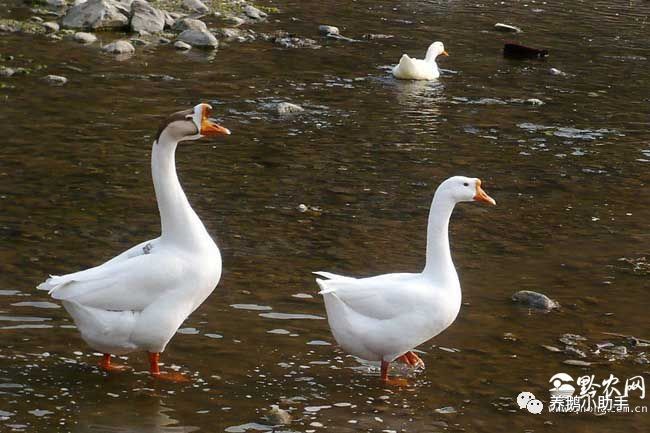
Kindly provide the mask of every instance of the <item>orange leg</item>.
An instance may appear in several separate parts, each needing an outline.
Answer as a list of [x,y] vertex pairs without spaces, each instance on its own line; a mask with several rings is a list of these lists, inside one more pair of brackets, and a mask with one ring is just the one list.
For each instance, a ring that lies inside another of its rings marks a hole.
[[190,382],[190,380],[181,373],[175,372],[161,372],[159,367],[160,353],[153,353],[149,352],[148,356],[150,364],[150,373],[154,378],[158,379],[177,383],[181,383]]
[[411,351],[410,351],[396,359],[412,367],[419,368],[417,367],[425,368],[424,362],[418,355]]
[[101,360],[100,364],[100,368],[105,371],[109,372],[114,371],[123,371],[127,369],[127,367],[122,365],[116,364],[112,364],[111,361],[111,354],[103,354],[102,360]]
[[409,386],[409,382],[404,378],[389,378],[388,373],[390,362],[385,361],[381,360],[381,379],[384,383],[388,385],[401,386]]

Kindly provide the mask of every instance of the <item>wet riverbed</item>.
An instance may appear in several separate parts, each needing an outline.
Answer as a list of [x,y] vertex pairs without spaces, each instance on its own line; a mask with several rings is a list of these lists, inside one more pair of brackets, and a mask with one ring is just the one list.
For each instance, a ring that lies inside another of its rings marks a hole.
[[[218,51],[179,53],[169,46],[141,48],[125,62],[103,54],[96,47],[26,35],[0,35],[0,51],[7,64],[31,67],[32,74],[2,79],[0,118],[3,139],[0,155],[0,431],[237,432],[269,429],[263,413],[274,403],[291,412],[294,422],[276,431],[493,431],[509,426],[517,431],[648,431],[648,414],[567,415],[519,411],[514,398],[526,389],[548,404],[549,377],[558,373],[648,377],[647,350],[606,332],[649,338],[647,311],[650,246],[650,144],[647,133],[650,110],[648,4],[644,2],[378,2],[363,0],[352,2],[260,2],[281,9],[258,28],[281,29],[319,40],[321,49],[283,49],[264,41],[223,44]],[[227,139],[180,145],[177,154],[179,176],[193,206],[219,244],[224,260],[224,276],[211,298],[187,320],[162,357],[166,368],[177,368],[194,378],[189,385],[158,384],[148,378],[144,353],[127,357],[133,372],[107,375],[97,369],[98,358],[85,346],[65,311],[34,287],[50,273],[66,273],[100,263],[133,244],[158,235],[158,215],[149,172],[150,146],[161,116],[201,101],[212,102],[220,121],[234,132]],[[380,386],[377,370],[343,354],[332,340],[311,271],[324,270],[360,276],[420,269],[424,264],[425,231],[429,202],[438,183],[455,173],[479,177],[499,205],[460,204],[451,222],[452,253],[461,278],[464,305],[453,327],[419,348],[428,369],[410,376],[412,386],[404,389]],[[451,56],[440,61],[444,73],[438,83],[395,82],[388,69],[405,51],[420,58],[431,41],[443,40]],[[544,315],[513,304],[510,295],[521,289],[540,291],[561,303],[562,309]],[[510,61],[500,55],[506,38],[549,49],[547,61]],[[320,40],[317,24],[336,24],[347,37],[359,39],[366,33],[391,34],[394,38],[355,42]],[[565,348],[559,338],[567,332],[586,336],[585,357],[550,351],[542,345]],[[266,104],[278,101],[298,103],[307,111],[290,117],[272,114]],[[593,351],[604,341],[626,346],[626,357]],[[499,21],[523,27],[522,35],[504,35],[491,29]],[[25,5],[13,2],[0,10],[6,16],[30,16]],[[67,76],[67,85],[53,88],[39,78],[49,73]],[[585,368],[562,363],[569,358],[593,363]],[[568,75],[550,75],[552,66]],[[533,97],[544,105],[526,103]]]

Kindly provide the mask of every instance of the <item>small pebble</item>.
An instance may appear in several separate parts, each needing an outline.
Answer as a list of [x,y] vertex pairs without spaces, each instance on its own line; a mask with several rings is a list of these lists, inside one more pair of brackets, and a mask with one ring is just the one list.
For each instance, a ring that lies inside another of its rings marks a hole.
[[43,78],[44,82],[45,81],[49,84],[58,86],[66,84],[68,80],[67,79],[66,77],[55,75],[48,75]]

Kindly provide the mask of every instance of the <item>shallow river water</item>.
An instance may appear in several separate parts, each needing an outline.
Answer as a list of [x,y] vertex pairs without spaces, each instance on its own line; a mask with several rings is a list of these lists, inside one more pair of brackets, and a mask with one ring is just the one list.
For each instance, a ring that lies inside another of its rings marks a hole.
[[[533,414],[517,409],[516,394],[528,390],[549,404],[549,378],[556,373],[625,378],[650,375],[645,346],[607,333],[649,338],[648,291],[650,280],[650,141],[649,3],[641,1],[401,1],[297,1],[261,2],[281,10],[255,29],[283,29],[320,41],[322,49],[283,49],[264,41],[224,44],[213,55],[197,50],[182,55],[169,46],[142,48],[129,60],[118,61],[95,48],[28,35],[0,35],[0,53],[26,65],[44,65],[43,71],[1,81],[0,101],[0,431],[145,432],[239,432],[271,429],[262,416],[272,404],[290,411],[294,422],[275,431],[405,431],[613,431],[648,432],[649,414]],[[159,221],[149,170],[150,145],[161,117],[200,101],[213,102],[217,118],[234,133],[228,138],[180,145],[177,152],[178,174],[191,202],[222,250],[224,274],[216,290],[186,322],[162,357],[166,368],[178,368],[193,378],[190,384],[157,383],[149,378],[144,353],[128,356],[131,372],[107,375],[97,369],[98,357],[84,345],[65,310],[34,287],[50,273],[66,273],[98,264],[130,246],[158,235]],[[427,370],[413,373],[396,366],[393,373],[409,376],[410,387],[382,387],[377,369],[347,356],[334,345],[311,271],[324,270],[359,276],[422,269],[429,202],[438,183],[455,173],[479,177],[499,205],[459,204],[451,221],[452,252],[463,290],[463,306],[454,326],[419,348]],[[388,72],[404,51],[420,57],[433,40],[443,40],[450,55],[439,62],[444,71],[438,83],[398,82]],[[511,294],[521,289],[540,291],[561,303],[560,309],[544,315],[512,303]],[[511,61],[501,57],[502,42],[508,38],[550,50],[547,61]],[[343,35],[359,39],[366,33],[392,34],[394,38],[355,42],[319,40],[317,24],[338,25]],[[306,108],[304,113],[283,118],[266,110],[266,103],[289,100]],[[568,352],[559,340],[566,333],[583,335],[584,358]],[[1,16],[29,16],[26,5],[2,2]],[[506,36],[491,29],[499,20],[522,27],[525,33]],[[38,78],[48,72],[69,77],[66,86],[52,88]],[[596,348],[607,341],[626,348],[623,357]],[[590,362],[588,366],[565,365],[570,358]],[[568,75],[550,75],[552,66]],[[648,405],[635,394],[629,401]],[[525,103],[534,97],[544,105]]]

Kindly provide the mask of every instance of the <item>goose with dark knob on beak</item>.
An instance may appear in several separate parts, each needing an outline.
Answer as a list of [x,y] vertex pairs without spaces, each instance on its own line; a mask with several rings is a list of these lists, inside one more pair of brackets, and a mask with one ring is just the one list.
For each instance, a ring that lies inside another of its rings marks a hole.
[[54,299],[61,300],[65,308],[72,317],[82,337],[91,348],[104,354],[100,365],[105,371],[119,370],[124,368],[111,363],[111,355],[121,355],[137,351],[149,351],[150,372],[153,377],[175,381],[188,381],[181,373],[161,372],[159,366],[160,355],[183,322],[213,291],[220,279],[222,268],[220,251],[191,206],[178,180],[175,163],[175,151],[179,143],[206,137],[231,134],[229,130],[219,125],[210,118],[211,105],[201,103],[190,109],[174,113],[162,122],[153,144],[151,159],[151,170],[161,223],[161,235],[154,239],[144,241],[99,266],[61,276],[52,276],[37,287],[49,292]]

